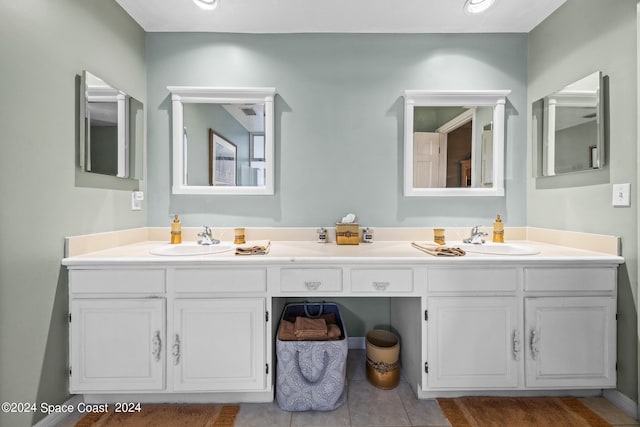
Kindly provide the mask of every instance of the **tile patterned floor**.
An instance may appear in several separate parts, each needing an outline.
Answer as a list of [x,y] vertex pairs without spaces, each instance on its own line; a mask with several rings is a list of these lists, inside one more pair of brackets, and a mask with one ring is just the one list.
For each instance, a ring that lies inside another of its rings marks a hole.
[[[389,427],[409,426],[432,427],[450,427],[449,423],[443,415],[435,400],[417,400],[407,381],[402,381],[394,390],[382,390],[370,385],[365,376],[365,352],[361,350],[349,350],[347,372],[348,388],[348,402],[337,410],[329,412],[291,412],[283,411],[274,403],[241,403],[234,427],[339,427],[343,426],[364,427],[382,426]],[[580,400],[587,406],[615,427],[623,427],[640,426],[640,423],[632,418],[602,397],[580,398]],[[76,420],[67,418],[56,427],[72,427]]]
[[[280,410],[276,403],[250,404],[242,404],[233,427],[337,427],[341,426],[368,427],[378,426],[393,427],[405,426],[440,427],[450,426],[435,400],[418,400],[407,382],[401,381],[398,387],[392,390],[382,390],[370,385],[365,376],[365,354],[363,350],[350,350],[348,358],[347,376],[348,386],[348,402],[333,412],[288,412]],[[632,418],[605,399],[600,397],[579,399],[587,406],[615,427],[640,426],[640,423]]]

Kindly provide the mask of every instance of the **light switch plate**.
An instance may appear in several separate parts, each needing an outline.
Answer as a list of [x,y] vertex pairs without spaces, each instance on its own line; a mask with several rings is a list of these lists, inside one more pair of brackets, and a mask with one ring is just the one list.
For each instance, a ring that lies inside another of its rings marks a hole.
[[141,210],[141,203],[143,199],[144,201],[144,193],[141,191],[133,191],[131,197],[131,209],[134,210]]
[[612,199],[612,206],[630,206],[630,183],[625,183],[621,184],[613,184]]

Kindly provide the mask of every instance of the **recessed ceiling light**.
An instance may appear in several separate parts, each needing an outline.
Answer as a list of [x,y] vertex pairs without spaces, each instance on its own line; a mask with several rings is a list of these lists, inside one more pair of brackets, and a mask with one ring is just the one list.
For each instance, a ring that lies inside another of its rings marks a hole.
[[199,7],[204,10],[212,10],[218,7],[219,0],[193,0],[195,4]]
[[471,14],[478,14],[483,12],[490,8],[494,3],[495,0],[466,0],[464,7],[465,12]]

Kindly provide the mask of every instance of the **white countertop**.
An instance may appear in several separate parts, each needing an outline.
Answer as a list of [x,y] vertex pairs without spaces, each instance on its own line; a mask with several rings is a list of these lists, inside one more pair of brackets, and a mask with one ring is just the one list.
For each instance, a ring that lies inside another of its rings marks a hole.
[[[263,255],[238,256],[232,251],[214,254],[182,256],[159,256],[148,253],[151,249],[168,244],[162,241],[144,241],[74,256],[63,259],[62,264],[71,268],[79,268],[93,266],[152,265],[157,266],[174,265],[185,266],[189,265],[254,264],[290,264],[294,263],[321,264],[349,263],[356,264],[427,264],[431,265],[474,264],[516,264],[520,265],[565,263],[569,262],[582,264],[603,265],[616,265],[624,263],[624,257],[568,247],[532,241],[509,241],[508,243],[528,245],[537,249],[541,252],[535,255],[494,255],[469,253],[461,257],[433,256],[412,247],[409,241],[377,241],[373,243],[354,245],[337,245],[333,243],[319,243],[308,241],[272,241],[269,254]],[[257,242],[248,241],[243,247]]]

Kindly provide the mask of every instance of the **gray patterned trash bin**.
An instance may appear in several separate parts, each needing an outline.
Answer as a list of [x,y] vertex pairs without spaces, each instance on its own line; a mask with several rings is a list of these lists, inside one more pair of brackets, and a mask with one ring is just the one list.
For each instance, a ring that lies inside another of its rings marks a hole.
[[346,366],[348,347],[348,342],[345,329],[337,305],[332,303],[309,303],[305,304],[288,304],[285,308],[281,319],[290,319],[300,316],[314,318],[333,313],[341,332],[340,339],[328,341],[283,341],[276,337],[276,355],[277,359],[276,382],[276,399],[280,408],[289,411],[331,411],[343,405],[346,400]]

